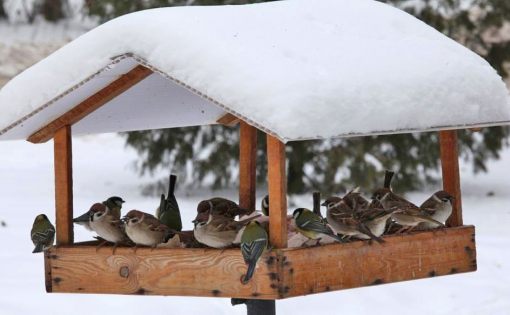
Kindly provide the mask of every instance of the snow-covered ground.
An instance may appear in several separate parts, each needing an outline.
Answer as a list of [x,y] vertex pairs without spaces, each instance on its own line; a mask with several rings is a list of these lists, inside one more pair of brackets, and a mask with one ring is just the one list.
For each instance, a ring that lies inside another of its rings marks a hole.
[[[477,225],[478,272],[437,278],[320,294],[286,300],[277,302],[277,313],[282,314],[313,314],[319,311],[323,314],[446,314],[510,314],[510,235],[507,228],[510,224],[510,183],[508,179],[510,164],[510,150],[505,150],[500,161],[489,163],[490,173],[473,177],[468,168],[462,168],[464,215],[465,223]],[[0,227],[0,314],[152,314],[168,313],[177,314],[216,314],[245,313],[245,306],[231,307],[229,299],[207,298],[60,294],[46,294],[44,287],[43,256],[31,254],[33,247],[29,237],[29,232],[35,215],[45,211],[53,221],[54,215],[53,158],[52,143],[33,145],[23,141],[0,142],[0,199],[2,203],[0,219],[7,223],[7,227]],[[127,202],[126,207],[152,211],[159,202],[158,198],[141,197],[140,186],[150,181],[147,177],[139,179],[132,167],[137,155],[132,149],[124,147],[123,140],[116,134],[74,138],[74,203],[75,213],[86,211],[92,202],[104,200],[108,195],[121,195]],[[197,193],[181,190],[178,195],[186,227],[190,228],[194,207],[199,200],[212,194],[205,192]],[[78,226],[75,230],[76,240],[86,240],[91,236]],[[429,192],[409,194],[412,200],[422,201]],[[293,200],[303,206],[311,206],[311,197]],[[226,196],[236,197],[233,191]],[[493,192],[494,196],[486,196],[489,191]]]

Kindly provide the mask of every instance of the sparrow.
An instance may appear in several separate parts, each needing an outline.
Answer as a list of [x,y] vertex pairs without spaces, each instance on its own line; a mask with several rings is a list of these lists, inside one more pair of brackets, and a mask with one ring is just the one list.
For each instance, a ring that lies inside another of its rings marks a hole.
[[[452,206],[454,197],[445,191],[441,190],[436,192],[429,198],[421,204],[420,208],[423,213],[431,217],[431,218],[444,224],[450,216],[452,212]],[[427,228],[433,228],[438,225],[428,222],[424,222],[423,226]]]
[[419,224],[423,222],[428,222],[434,224],[437,226],[443,226],[445,225],[432,218],[427,214],[421,211],[419,207],[402,197],[392,192],[390,188],[380,188],[374,192],[372,198],[376,203],[380,203],[385,210],[393,211],[391,217],[394,222],[402,226],[402,228],[396,232],[399,233],[404,231],[409,232],[415,228]]
[[269,216],[269,195],[267,195],[262,199],[261,204],[261,209],[262,213],[266,216]]
[[202,213],[210,213],[214,215],[220,215],[234,219],[237,216],[249,215],[254,211],[240,208],[238,204],[233,201],[223,198],[219,197],[215,197],[210,199],[201,201],[197,207],[197,217]]
[[343,238],[348,237],[346,238],[354,237],[360,239],[372,239],[382,244],[385,241],[380,237],[384,232],[387,220],[391,217],[391,212],[385,211],[382,209],[368,209],[368,205],[364,203],[363,204],[366,209],[359,210],[356,206],[356,199],[352,200],[354,208],[352,208],[347,204],[343,198],[337,197],[329,197],[322,205],[327,207],[327,219],[328,223],[333,229],[337,233],[344,235]]
[[137,245],[149,246],[155,248],[158,244],[167,242],[169,238],[173,237],[175,233],[164,224],[160,222],[157,218],[150,214],[136,210],[131,210],[124,216],[123,220],[125,223],[125,230],[128,237]]
[[242,235],[241,240],[241,251],[245,262],[248,266],[247,272],[242,279],[242,283],[245,284],[252,278],[257,262],[267,248],[268,246],[268,235],[266,231],[259,222],[255,221],[250,221],[246,226]]
[[311,239],[317,240],[317,246],[323,236],[329,236],[342,243],[342,238],[335,234],[322,218],[308,209],[302,208],[298,208],[293,212],[293,216],[295,223],[296,229],[303,235]]
[[357,211],[360,211],[368,209],[369,207],[370,202],[360,194],[360,187],[357,187],[350,191],[343,197],[342,198],[347,205],[348,206],[352,209],[356,208]]
[[[110,242],[114,244],[113,251],[115,252],[117,245],[128,241],[123,225],[120,219],[120,209],[119,204],[121,205],[121,199],[116,201],[117,203],[110,204],[110,207],[106,205],[109,201],[114,202],[110,197],[106,202],[93,204],[88,212],[74,219],[73,222],[79,223],[84,222],[88,222],[89,229],[97,233],[98,236],[104,240],[103,242],[99,243],[96,249],[97,250],[107,242]],[[112,198],[118,198],[117,196]]]
[[55,228],[49,220],[45,214],[39,214],[35,219],[31,231],[31,239],[35,247],[32,253],[38,253],[48,249],[52,247],[53,245],[55,233]]
[[166,225],[171,229],[175,231],[182,231],[182,222],[179,207],[174,193],[176,178],[178,178],[174,175],[170,175],[170,180],[169,189],[166,199],[164,194],[161,195],[160,205],[156,211],[156,216],[162,223]]
[[214,248],[225,248],[231,246],[234,242],[240,230],[254,218],[254,216],[242,221],[236,221],[232,218],[221,215],[205,212],[207,213],[200,213],[194,221],[193,219],[194,227],[194,236],[197,241],[207,246]]
[[[106,200],[101,203],[110,209],[110,215],[119,220],[121,216],[121,211],[122,205],[125,201],[120,197],[116,196],[112,196]],[[90,221],[89,219],[90,215],[88,211],[86,213],[78,217],[73,219],[73,223],[83,226],[90,231],[94,231],[90,226]]]

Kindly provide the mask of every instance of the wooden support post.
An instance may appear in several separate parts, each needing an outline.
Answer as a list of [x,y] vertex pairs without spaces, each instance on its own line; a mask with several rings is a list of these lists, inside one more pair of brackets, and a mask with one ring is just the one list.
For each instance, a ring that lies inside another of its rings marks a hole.
[[57,245],[68,245],[73,243],[73,202],[72,179],[72,151],[71,128],[68,124],[55,132],[54,140],[54,159],[55,181],[55,196],[56,218],[56,240]]
[[442,167],[443,189],[454,196],[453,211],[447,222],[448,226],[463,226],[460,180],[458,156],[457,130],[439,131],[440,147],[441,163]]
[[239,203],[240,207],[251,210],[255,210],[256,194],[256,165],[257,143],[257,129],[254,127],[242,121],[240,124],[240,141],[239,145],[240,149],[239,158]]
[[269,201],[269,235],[271,245],[276,248],[287,248],[287,220],[286,179],[286,168],[285,145],[278,139],[268,134],[267,136],[268,179]]

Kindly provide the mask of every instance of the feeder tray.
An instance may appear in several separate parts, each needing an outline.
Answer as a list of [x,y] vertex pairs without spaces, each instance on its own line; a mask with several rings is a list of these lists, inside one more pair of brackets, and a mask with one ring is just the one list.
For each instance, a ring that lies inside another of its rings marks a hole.
[[[53,292],[230,297],[263,300],[272,300],[323,292],[468,272],[477,270],[474,226],[463,226],[456,129],[475,128],[506,124],[510,121],[507,90],[500,77],[478,56],[408,15],[378,2],[325,0],[320,2],[302,0],[220,8],[186,8],[151,10],[125,16],[95,29],[66,46],[14,79],[0,91],[0,139],[26,139],[34,144],[54,140],[56,228],[56,246],[45,253],[46,289]],[[270,198],[269,236],[272,249],[261,260],[251,281],[243,286],[239,278],[247,271],[239,249],[177,249],[117,248],[115,254],[106,246],[96,251],[95,243],[74,243],[73,224],[72,135],[208,125],[240,126],[239,205],[247,209],[255,209],[256,187],[257,131],[264,132],[267,145],[268,191]],[[358,241],[295,249],[287,248],[286,142],[426,131],[438,133],[444,190],[455,197],[452,214],[444,228],[399,235],[386,235],[383,244]],[[349,80],[365,74],[386,73],[393,79]],[[399,47],[399,76],[390,76],[396,48]],[[363,14],[369,14],[377,27],[367,34]],[[343,52],[348,49],[359,61],[353,73],[351,61]],[[413,87],[416,93],[390,97],[395,89],[404,92]],[[364,124],[365,118],[375,114],[379,118]],[[478,88],[465,88],[468,82],[477,82]],[[425,72],[415,71],[417,59]],[[154,25],[169,32],[154,32]],[[117,41],[129,34],[130,41]],[[259,24],[261,15],[269,21]],[[284,80],[277,76],[290,73]],[[411,29],[394,26],[410,25]],[[290,89],[293,97],[285,97]],[[221,21],[230,21],[227,28]]]
[[252,280],[245,286],[239,281],[247,269],[239,249],[160,249],[138,248],[135,254],[133,248],[117,248],[114,256],[111,248],[103,247],[97,252],[95,246],[76,244],[72,246],[56,246],[45,253],[47,292],[68,293],[91,293],[180,296],[225,297],[272,300],[331,291],[468,272],[476,270],[476,251],[473,226],[458,227],[418,232],[408,235],[386,235],[384,244],[371,244],[367,241],[358,241],[342,244],[331,244],[308,248],[276,249],[262,256]]

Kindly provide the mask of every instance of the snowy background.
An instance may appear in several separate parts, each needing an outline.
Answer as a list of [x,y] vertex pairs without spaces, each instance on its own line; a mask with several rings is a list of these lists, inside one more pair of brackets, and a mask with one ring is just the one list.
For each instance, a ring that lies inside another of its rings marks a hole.
[[[508,178],[510,166],[510,150],[502,151],[502,160],[489,163],[489,174],[473,176],[467,167],[461,168],[465,223],[476,225],[478,272],[307,296],[277,302],[277,313],[282,314],[313,314],[319,310],[323,314],[395,314],[412,312],[419,314],[510,314],[510,238],[508,231],[510,220],[510,182]],[[6,222],[6,227],[0,226],[0,238],[2,243],[0,277],[0,314],[116,314],[143,314],[168,312],[174,314],[245,314],[245,306],[231,307],[230,299],[171,297],[59,294],[45,294],[43,256],[31,254],[33,247],[29,237],[29,233],[34,217],[44,211],[54,221],[53,152],[52,142],[35,146],[24,141],[0,142],[0,199],[2,203],[0,219]],[[93,202],[103,200],[110,195],[120,195],[127,201],[126,208],[135,208],[152,212],[159,202],[158,198],[141,197],[140,188],[144,183],[150,182],[150,177],[139,178],[132,166],[137,157],[133,150],[125,148],[123,139],[113,134],[73,138],[75,213],[85,211]],[[196,192],[181,190],[177,196],[182,209],[185,228],[191,228],[191,220],[197,201],[215,194],[236,198],[236,191],[218,192]],[[417,202],[422,200],[435,188],[431,186],[431,191],[409,194],[410,199]],[[75,231],[76,240],[87,240],[91,236],[78,226]],[[311,206],[311,197],[305,196],[292,200],[302,206]],[[260,194],[265,193],[264,189],[259,189]]]

